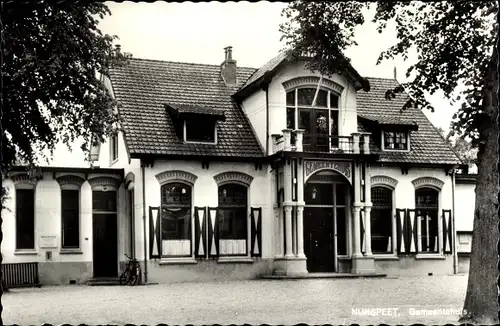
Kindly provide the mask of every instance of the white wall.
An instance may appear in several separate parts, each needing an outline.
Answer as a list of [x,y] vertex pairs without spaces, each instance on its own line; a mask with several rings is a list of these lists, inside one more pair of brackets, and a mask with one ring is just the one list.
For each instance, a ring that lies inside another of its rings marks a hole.
[[[34,254],[15,254],[16,246],[15,241],[16,233],[15,229],[16,223],[15,219],[16,201],[15,186],[11,179],[4,180],[4,184],[8,189],[9,198],[6,202],[7,209],[2,211],[3,222],[2,229],[4,236],[2,243],[2,252],[5,263],[30,262],[87,262],[92,260],[92,192],[89,183],[85,180],[80,190],[80,246],[81,254],[60,254],[61,246],[61,193],[59,184],[52,177],[52,173],[44,173],[43,178],[36,184],[35,193],[35,250]],[[56,236],[56,248],[40,248],[40,235]],[[46,260],[46,251],[52,252],[52,259]]]
[[266,95],[265,91],[259,90],[242,101],[241,105],[251,124],[254,130],[259,142],[265,151],[266,147]]
[[452,209],[452,181],[451,176],[446,176],[443,168],[409,168],[408,174],[404,175],[401,172],[401,168],[397,167],[379,166],[372,165],[371,170],[371,176],[380,175],[388,176],[399,181],[398,182],[395,191],[395,202],[392,204],[397,208],[415,208],[415,188],[411,181],[421,177],[434,177],[444,182],[443,186],[440,192],[439,203],[440,209]]
[[[160,206],[161,202],[160,193],[160,184],[155,176],[159,173],[172,170],[179,170],[191,173],[198,177],[193,187],[192,201],[193,206],[205,206],[218,207],[218,189],[214,176],[223,172],[241,172],[250,175],[254,178],[250,186],[249,193],[249,197],[250,207],[262,207],[262,252],[263,258],[272,257],[273,253],[273,228],[272,197],[270,193],[270,188],[267,167],[263,166],[262,170],[255,170],[255,165],[252,163],[232,163],[210,162],[209,169],[202,169],[201,162],[197,161],[193,162],[181,161],[155,161],[153,168],[146,168],[146,198],[147,218],[149,221],[149,206]],[[142,229],[136,229],[136,239],[140,239],[140,249],[143,248],[143,233]],[[139,260],[143,258],[142,249],[138,253]],[[149,228],[147,231],[147,246],[149,246]],[[136,199],[138,195],[142,196],[142,193],[136,193]]]
[[456,231],[473,231],[473,225],[475,206],[475,184],[467,184],[457,183],[455,189],[455,195],[456,197],[455,202],[456,210],[455,214],[456,224]]

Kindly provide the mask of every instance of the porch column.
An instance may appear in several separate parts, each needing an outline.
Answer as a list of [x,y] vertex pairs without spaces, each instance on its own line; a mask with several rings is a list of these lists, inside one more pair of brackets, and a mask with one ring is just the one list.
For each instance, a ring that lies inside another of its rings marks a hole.
[[285,206],[285,221],[286,235],[285,233],[286,250],[285,257],[287,258],[294,257],[292,246],[292,206]]
[[285,258],[293,257],[292,236],[293,232],[292,231],[292,189],[293,185],[292,180],[292,170],[291,161],[287,160],[284,165],[284,202],[283,204],[285,212]]
[[364,215],[365,219],[364,223],[365,227],[365,256],[372,256],[371,243],[371,209],[372,205],[371,198],[371,180],[370,165],[366,162],[365,169],[365,200]]
[[360,196],[360,189],[361,185],[360,178],[359,163],[354,163],[354,167],[353,171],[354,177],[354,201],[352,211],[353,209],[353,236],[354,234],[353,243],[353,255],[352,253],[353,258],[358,257],[362,257],[360,249],[360,211],[361,207]]
[[[298,168],[297,171],[297,257],[305,258],[304,251],[303,219],[304,205],[305,205],[304,198],[304,164],[302,160],[299,160],[297,163]],[[299,134],[297,132],[297,137]]]

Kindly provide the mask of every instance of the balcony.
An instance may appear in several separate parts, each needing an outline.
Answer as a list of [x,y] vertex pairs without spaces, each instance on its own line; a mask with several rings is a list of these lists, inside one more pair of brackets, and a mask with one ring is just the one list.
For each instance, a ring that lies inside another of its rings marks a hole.
[[273,153],[276,153],[280,151],[297,152],[323,153],[342,154],[370,154],[369,141],[370,133],[362,132],[353,133],[349,136],[333,136],[322,134],[304,134],[304,130],[298,130],[284,129],[280,135],[276,134],[272,135],[273,147]]

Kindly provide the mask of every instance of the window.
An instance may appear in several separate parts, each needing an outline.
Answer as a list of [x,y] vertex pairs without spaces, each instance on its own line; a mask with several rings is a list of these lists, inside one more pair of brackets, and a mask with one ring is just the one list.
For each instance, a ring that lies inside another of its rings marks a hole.
[[438,224],[439,194],[437,190],[430,188],[421,188],[416,190],[415,194],[416,206],[416,212],[420,223],[421,237],[421,248],[422,252],[431,252],[435,253],[438,252]]
[[288,129],[305,129],[303,143],[305,150],[312,150],[324,152],[328,152],[330,147],[338,147],[338,138],[339,133],[338,128],[339,113],[338,106],[339,98],[337,94],[331,91],[324,89],[320,89],[317,95],[316,102],[313,103],[317,88],[298,88],[287,92],[286,97],[286,120]]
[[192,117],[188,117],[185,121],[185,141],[194,142],[199,142],[216,143],[216,121],[212,119],[208,118]]
[[35,204],[34,206],[35,193],[34,189],[16,189],[16,249],[35,249],[35,227],[34,212]]
[[110,162],[113,162],[118,159],[118,136],[117,134],[110,136]]
[[79,190],[61,190],[62,218],[62,248],[79,248],[79,200],[80,194]]
[[236,183],[219,185],[218,191],[219,213],[218,218],[219,246],[221,255],[246,255],[247,251],[246,244],[247,234],[248,206],[247,187]]
[[408,133],[404,132],[384,132],[384,149],[395,150],[407,150],[408,148],[408,140],[407,142]]
[[371,198],[373,206],[371,212],[371,240],[372,252],[376,254],[385,253],[392,253],[392,212],[393,208],[392,201],[392,190],[388,188],[376,186],[371,188]]
[[186,184],[177,182],[165,184],[161,188],[161,225],[162,251],[162,256],[191,256],[191,187]]

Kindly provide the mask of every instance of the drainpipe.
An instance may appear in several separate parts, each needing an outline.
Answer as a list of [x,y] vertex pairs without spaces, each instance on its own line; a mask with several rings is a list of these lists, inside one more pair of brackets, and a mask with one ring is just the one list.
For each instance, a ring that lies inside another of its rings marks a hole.
[[146,206],[145,185],[145,169],[144,164],[141,164],[142,176],[142,195],[143,217],[143,235],[144,243],[143,241],[144,249],[144,283],[146,284],[148,280],[147,275],[148,275],[147,258],[147,250],[146,229]]
[[458,274],[458,261],[457,246],[456,244],[457,242],[455,222],[455,178],[456,170],[457,169],[453,168],[452,173],[452,223],[453,245],[453,262],[454,274]]

